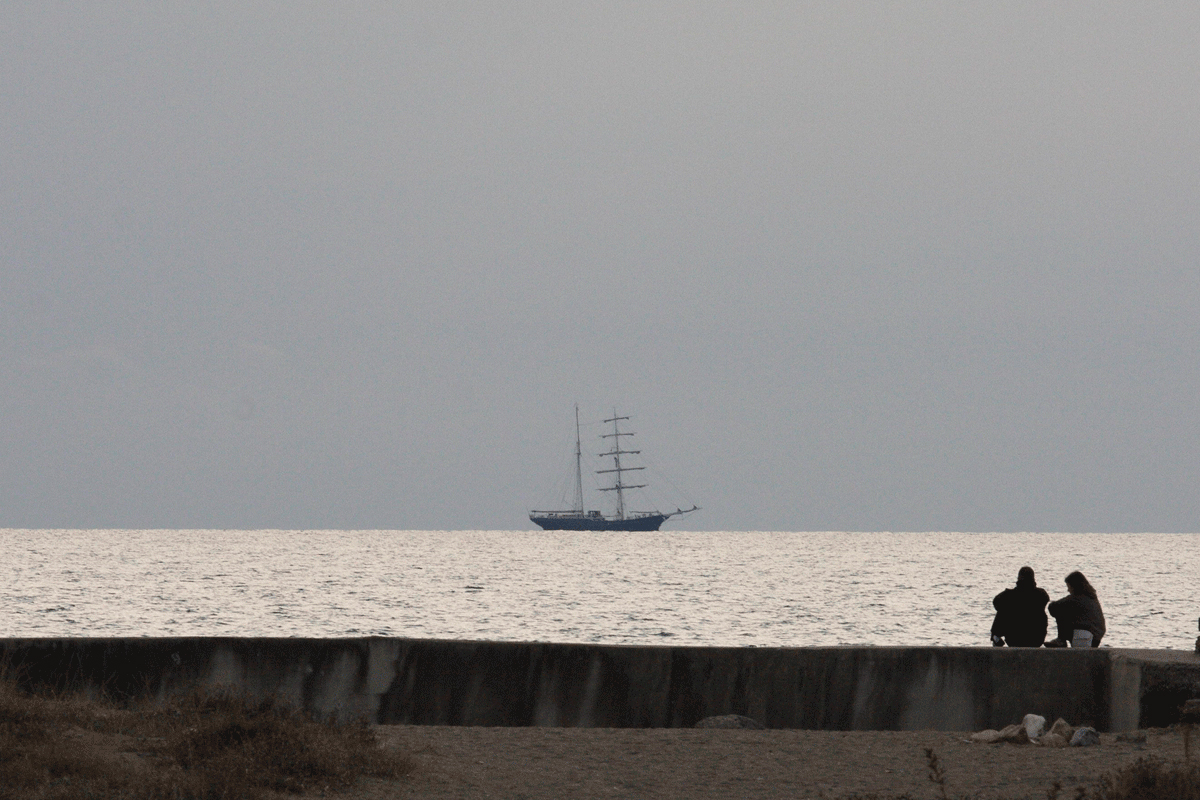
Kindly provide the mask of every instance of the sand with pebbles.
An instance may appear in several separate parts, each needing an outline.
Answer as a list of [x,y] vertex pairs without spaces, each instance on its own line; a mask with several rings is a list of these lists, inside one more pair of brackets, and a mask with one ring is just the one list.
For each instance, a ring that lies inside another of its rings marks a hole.
[[915,798],[940,798],[940,789],[930,781],[925,749],[932,748],[944,769],[949,797],[1044,798],[1055,781],[1063,786],[1062,798],[1074,796],[1073,788],[1143,756],[1183,759],[1183,739],[1179,730],[1150,730],[1131,735],[1102,734],[1099,747],[1051,748],[1028,745],[971,743],[963,732],[840,732],[783,730],[599,729],[378,726],[384,746],[412,754],[417,766],[412,775],[398,781],[365,781],[346,797],[361,800],[397,797],[446,798],[506,798],[532,800],[556,798],[835,798],[876,794],[883,796],[908,794]]

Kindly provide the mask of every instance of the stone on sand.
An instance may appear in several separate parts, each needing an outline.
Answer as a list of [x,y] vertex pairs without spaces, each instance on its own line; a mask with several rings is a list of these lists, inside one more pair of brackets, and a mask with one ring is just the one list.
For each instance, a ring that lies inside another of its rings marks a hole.
[[753,719],[742,715],[731,714],[726,715],[706,717],[695,724],[694,728],[733,729],[748,729],[759,730],[766,729],[764,725]]
[[1007,742],[1017,744],[1028,744],[1030,740],[1025,727],[1020,724],[1012,724],[998,731],[990,729],[972,734],[969,739],[974,742],[991,743]]
[[1049,732],[1064,738],[1068,743],[1074,734],[1074,728],[1062,718],[1058,718],[1053,725]]

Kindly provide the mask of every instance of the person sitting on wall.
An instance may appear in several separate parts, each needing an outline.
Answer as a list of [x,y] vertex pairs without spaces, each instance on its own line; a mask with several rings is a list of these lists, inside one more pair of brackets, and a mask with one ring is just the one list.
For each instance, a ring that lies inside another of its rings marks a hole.
[[1098,647],[1106,629],[1105,620],[1096,591],[1081,572],[1075,571],[1064,578],[1068,589],[1068,596],[1049,604],[1049,612],[1056,618],[1058,635],[1056,639],[1046,643],[1046,647],[1066,647],[1068,642],[1074,647]]
[[1047,592],[1036,585],[1034,571],[1028,565],[1019,569],[1016,587],[1005,589],[994,598],[993,603],[996,613],[991,630],[993,646],[1028,647],[1041,647],[1047,634],[1048,620],[1045,609],[1049,600]]

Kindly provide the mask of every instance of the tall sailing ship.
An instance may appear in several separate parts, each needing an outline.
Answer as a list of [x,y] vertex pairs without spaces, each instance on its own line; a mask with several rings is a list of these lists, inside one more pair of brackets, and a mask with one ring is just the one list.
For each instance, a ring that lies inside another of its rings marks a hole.
[[629,484],[624,481],[624,474],[644,470],[645,466],[630,466],[622,463],[621,457],[640,454],[639,450],[623,449],[622,438],[634,436],[634,432],[620,430],[620,423],[631,419],[627,416],[618,416],[614,409],[613,416],[603,422],[612,425],[612,433],[601,434],[601,439],[612,439],[608,452],[599,454],[601,458],[612,458],[612,467],[596,470],[597,474],[613,475],[613,485],[602,487],[598,491],[615,493],[616,513],[608,516],[597,510],[585,510],[582,477],[582,454],[578,406],[576,406],[575,491],[575,502],[570,510],[530,511],[530,520],[545,530],[611,531],[657,531],[666,519],[699,510],[696,505],[686,510],[679,508],[674,512],[646,511],[628,511],[625,505],[625,491],[643,488],[648,484]]

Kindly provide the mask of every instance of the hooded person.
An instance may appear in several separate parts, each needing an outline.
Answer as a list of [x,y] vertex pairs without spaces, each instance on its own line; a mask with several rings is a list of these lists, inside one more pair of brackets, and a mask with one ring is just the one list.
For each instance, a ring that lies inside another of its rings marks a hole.
[[1059,636],[1046,646],[1065,647],[1069,641],[1073,647],[1098,647],[1106,630],[1105,619],[1095,590],[1081,572],[1073,571],[1065,579],[1069,595],[1048,605],[1049,613],[1055,617]]
[[1025,565],[1019,571],[1015,588],[1005,589],[994,598],[993,603],[996,613],[991,630],[993,646],[1028,647],[1041,647],[1045,640],[1048,624],[1046,609],[1049,599],[1047,592],[1037,586],[1033,569]]

